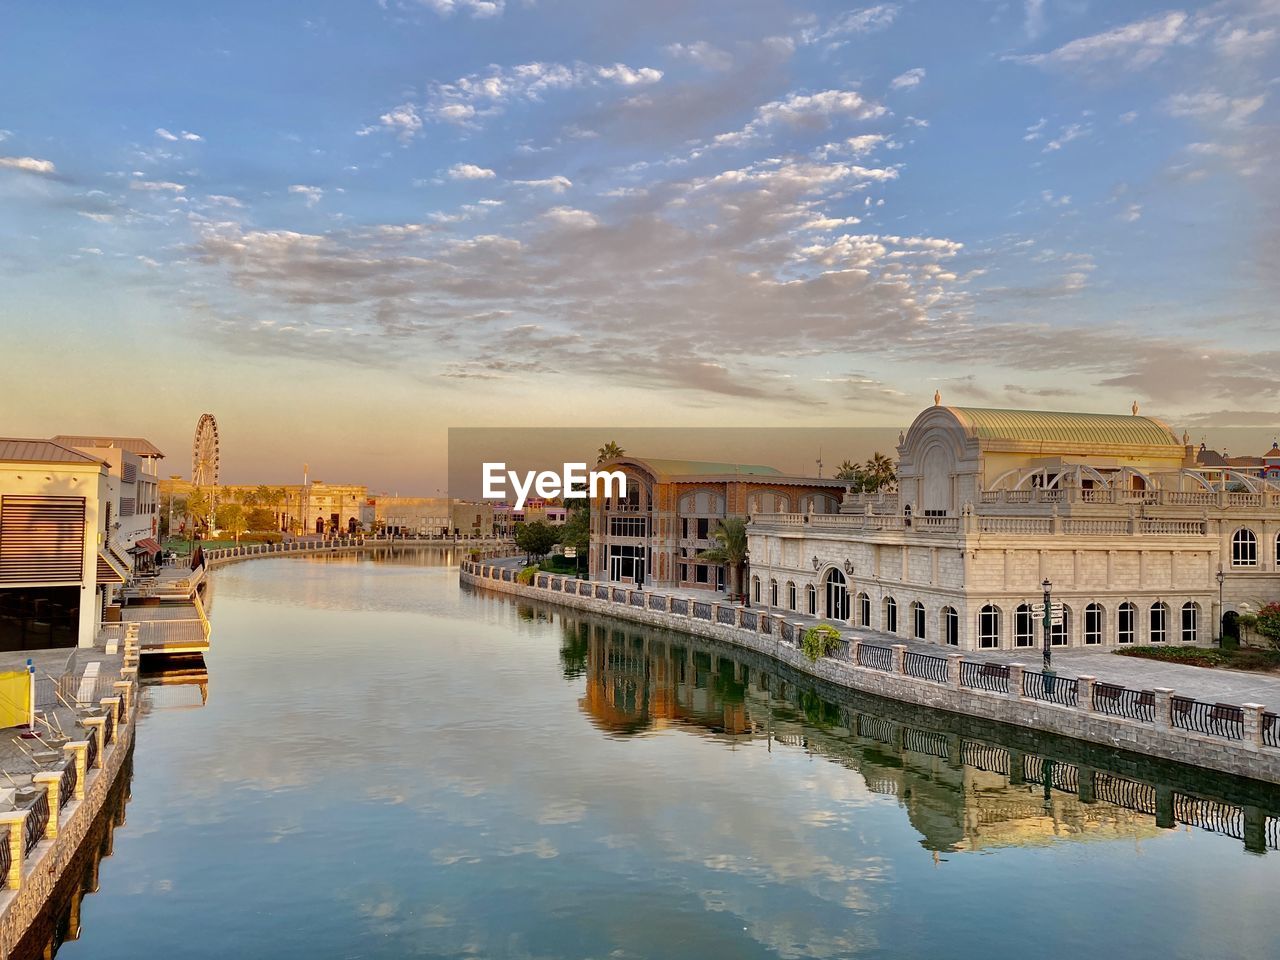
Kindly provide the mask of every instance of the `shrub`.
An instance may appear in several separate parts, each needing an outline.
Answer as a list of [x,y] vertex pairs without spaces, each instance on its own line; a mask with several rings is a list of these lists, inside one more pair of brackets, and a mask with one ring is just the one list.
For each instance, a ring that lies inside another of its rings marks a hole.
[[516,579],[518,583],[526,585],[533,583],[535,577],[539,571],[539,567],[535,563],[521,569],[518,573]]
[[801,650],[809,660],[815,662],[821,657],[834,655],[839,649],[841,636],[838,630],[826,624],[819,624],[805,630],[802,636]]
[[1256,616],[1256,624],[1254,628],[1259,634],[1269,642],[1272,647],[1280,648],[1280,603],[1272,602],[1262,607]]
[[279,543],[282,539],[282,534],[275,532],[251,532],[240,535],[240,543]]

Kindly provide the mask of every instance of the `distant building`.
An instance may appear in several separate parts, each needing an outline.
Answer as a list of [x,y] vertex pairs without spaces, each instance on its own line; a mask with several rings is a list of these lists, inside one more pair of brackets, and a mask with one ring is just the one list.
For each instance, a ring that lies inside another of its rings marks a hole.
[[[318,480],[303,484],[268,485],[252,484],[232,484],[220,486],[212,491],[217,503],[234,502],[244,504],[247,497],[257,494],[261,486],[282,494],[279,504],[257,504],[277,515],[279,531],[309,534],[346,534],[373,530],[377,507],[363,484],[330,484]],[[189,497],[195,486],[189,481],[176,476],[159,481],[161,496]]]
[[621,470],[627,477],[627,496],[601,502],[591,515],[590,573],[593,579],[658,587],[687,587],[724,591],[728,577],[724,566],[697,559],[699,553],[715,546],[714,533],[720,519],[786,511],[836,513],[845,484],[841,481],[787,476],[770,466],[623,457],[598,465],[597,470]]
[[92,645],[101,619],[109,587],[123,584],[128,573],[124,563],[107,550],[109,505],[112,501],[109,465],[104,459],[49,440],[0,439],[0,650],[15,650]]
[[750,526],[751,598],[776,609],[796,610],[856,627],[966,649],[1039,648],[1043,625],[1032,606],[1042,599],[1042,581],[1051,580],[1053,599],[1065,605],[1062,623],[1051,630],[1053,645],[1205,644],[1215,640],[1220,617],[1229,631],[1237,614],[1280,598],[1280,485],[1229,463],[1216,464],[1160,421],[1146,417],[934,406],[922,411],[900,442],[897,494],[864,496],[847,493],[837,513],[755,513]]

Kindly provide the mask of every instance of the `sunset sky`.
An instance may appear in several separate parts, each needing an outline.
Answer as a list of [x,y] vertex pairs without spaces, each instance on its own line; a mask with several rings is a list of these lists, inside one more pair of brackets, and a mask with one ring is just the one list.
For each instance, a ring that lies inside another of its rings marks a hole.
[[165,472],[188,472],[191,433],[200,412],[214,412],[222,429],[225,480],[299,481],[304,460],[320,478],[428,494],[443,484],[446,428],[496,425],[905,426],[939,389],[946,403],[1125,412],[1132,401],[1200,437],[1224,426],[1267,428],[1280,421],[1280,173],[1280,0],[1237,0],[1191,5],[1073,0],[922,0],[865,6],[780,0],[360,0],[182,5],[128,1],[114,4],[7,3],[0,12],[0,375],[0,435],[114,432],[147,436],[171,454]]

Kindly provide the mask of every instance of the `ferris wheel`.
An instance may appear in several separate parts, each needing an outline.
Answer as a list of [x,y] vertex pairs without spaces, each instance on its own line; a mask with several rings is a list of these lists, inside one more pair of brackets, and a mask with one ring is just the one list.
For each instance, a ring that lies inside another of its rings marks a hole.
[[196,488],[217,486],[219,481],[219,441],[216,420],[212,414],[204,412],[199,419],[194,436],[191,482]]

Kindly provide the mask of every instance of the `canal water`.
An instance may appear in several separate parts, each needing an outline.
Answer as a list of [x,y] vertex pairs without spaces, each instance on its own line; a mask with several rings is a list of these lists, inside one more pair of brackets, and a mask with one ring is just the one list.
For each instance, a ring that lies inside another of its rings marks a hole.
[[148,690],[126,803],[81,899],[60,958],[168,958],[904,958],[1079,957],[1258,958],[1280,956],[1280,806],[1259,785],[1196,773],[826,689],[722,646],[459,587],[455,558],[437,550],[393,559],[265,559],[223,568],[213,575],[213,648],[206,678],[197,668]]

